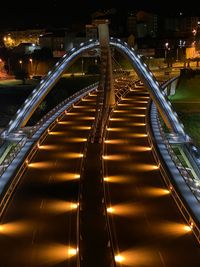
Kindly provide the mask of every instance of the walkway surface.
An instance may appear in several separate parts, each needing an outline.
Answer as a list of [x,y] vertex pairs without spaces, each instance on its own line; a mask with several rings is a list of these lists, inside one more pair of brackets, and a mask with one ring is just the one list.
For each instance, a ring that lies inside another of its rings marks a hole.
[[[83,242],[84,248],[92,248],[94,240],[90,232],[98,231],[95,235],[97,239],[95,244],[99,246],[103,245],[101,255],[106,255],[106,232],[102,232],[103,220],[98,229],[99,220],[102,216],[103,207],[100,180],[100,159],[98,155],[99,147],[89,147],[88,152],[88,158],[85,164],[85,173],[83,173],[84,189],[82,193],[83,202],[78,197],[83,155],[85,144],[89,135],[95,112],[95,95],[91,94],[86,97],[65,116],[49,134],[30,164],[14,194],[12,199],[3,216],[0,228],[0,254],[2,267],[77,267],[77,213],[78,203],[86,212],[83,218],[88,226],[82,228],[82,238],[86,237]],[[105,153],[104,158],[105,179],[107,206],[116,253],[120,254],[115,260],[122,260],[123,266],[138,267],[199,267],[200,255],[200,250],[194,237],[188,229],[171,196],[164,186],[160,172],[156,165],[147,141],[145,119],[148,96],[145,90],[141,88],[126,95],[114,112],[110,121],[104,148]],[[90,252],[83,253],[90,263],[94,261],[95,255],[94,248],[89,260]],[[93,228],[89,228],[93,224],[97,224]],[[104,258],[100,261],[104,265]],[[95,179],[91,180],[94,174]]]
[[127,94],[113,114],[109,124],[105,146],[105,170],[107,194],[108,203],[110,203],[110,219],[113,231],[114,241],[118,245],[117,249],[122,261],[123,266],[160,267],[195,267],[199,266],[200,256],[200,249],[195,238],[186,226],[184,221],[169,192],[165,187],[159,170],[154,160],[148,141],[145,122],[145,117],[148,98],[147,92],[143,89],[138,88],[137,91],[133,91]]

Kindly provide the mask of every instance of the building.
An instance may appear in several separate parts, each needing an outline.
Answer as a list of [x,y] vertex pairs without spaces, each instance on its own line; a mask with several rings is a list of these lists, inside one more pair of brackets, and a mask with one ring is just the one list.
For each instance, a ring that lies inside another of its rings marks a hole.
[[127,30],[128,34],[131,34],[136,35],[137,31],[137,23],[136,12],[131,12],[128,14],[127,21]]
[[142,11],[138,11],[136,15],[137,23],[137,38],[142,38],[149,37],[154,38],[157,36],[158,28],[158,22],[157,15],[155,14]]

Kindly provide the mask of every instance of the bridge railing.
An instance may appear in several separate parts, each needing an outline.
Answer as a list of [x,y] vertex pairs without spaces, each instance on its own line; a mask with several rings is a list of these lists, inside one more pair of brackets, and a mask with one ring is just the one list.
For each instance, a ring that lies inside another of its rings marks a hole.
[[58,111],[62,109],[65,105],[70,103],[71,101],[75,102],[79,100],[80,100],[80,98],[84,93],[88,93],[90,90],[96,88],[98,84],[98,82],[88,86],[77,92],[60,103],[46,114],[39,122],[37,122],[35,126],[31,127],[30,131],[29,132],[29,137],[33,136],[33,135],[41,126],[42,125]]
[[[6,154],[4,158],[1,162],[0,167],[0,178],[2,175],[3,174],[14,159],[21,150],[21,149],[25,144],[27,140],[27,137],[23,136],[25,137],[21,137],[19,141],[15,142],[9,142],[9,141],[5,144],[6,148],[4,149],[4,153]],[[3,155],[2,156],[3,158]]]
[[[163,141],[164,142],[171,157],[171,158],[175,164],[181,175],[183,177],[185,181],[188,185],[191,191],[199,202],[200,202],[200,186],[199,179],[196,178],[193,174],[193,173],[189,167],[185,167],[187,163],[183,164],[183,163],[179,158],[175,152],[172,144],[170,144],[170,142],[168,138],[165,136],[167,136],[163,129],[162,125],[160,121],[159,117],[157,117],[157,121],[160,131]],[[183,145],[180,146],[184,146],[184,143]]]
[[[198,242],[200,243],[200,222],[198,217],[196,213],[192,209],[190,205],[184,198],[184,197],[180,191],[178,186],[173,180],[172,175],[172,170],[169,170],[164,161],[162,157],[162,153],[157,146],[164,146],[165,152],[167,151],[171,161],[174,162],[176,169],[183,178],[188,186],[191,194],[195,197],[197,205],[199,205],[199,198],[195,193],[194,188],[190,185],[189,181],[192,181],[192,185],[194,185],[194,178],[188,170],[184,167],[179,159],[175,153],[168,139],[167,138],[159,119],[156,107],[151,103],[153,105],[147,110],[148,114],[145,118],[150,118],[152,127],[150,127],[147,120],[146,126],[147,124],[147,130],[148,138],[152,151],[155,160],[158,165],[164,181],[168,189],[176,203],[183,216],[188,224],[190,228],[193,232]],[[160,139],[157,141],[155,135],[158,134]],[[173,166],[170,167],[173,168]]]

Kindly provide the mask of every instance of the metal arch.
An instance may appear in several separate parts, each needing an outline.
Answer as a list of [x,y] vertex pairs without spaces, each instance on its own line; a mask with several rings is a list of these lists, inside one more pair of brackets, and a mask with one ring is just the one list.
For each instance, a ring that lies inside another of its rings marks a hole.
[[174,110],[173,110],[170,102],[168,101],[164,91],[161,90],[161,87],[156,79],[145,63],[141,60],[140,56],[136,53],[134,49],[132,49],[124,42],[118,39],[112,38],[110,44],[116,48],[120,51],[126,56],[127,56],[130,61],[131,62],[134,69],[147,88],[151,97],[160,113],[167,126],[176,134],[182,137],[186,141],[189,137],[186,135],[182,125],[179,121],[178,116]]
[[[12,132],[17,131],[20,127],[24,127],[36,109],[45,97],[51,90],[56,83],[60,78],[65,71],[82,53],[90,50],[95,48],[99,48],[99,40],[92,41],[82,44],[77,48],[73,48],[70,52],[65,54],[61,61],[56,63],[54,67],[33,91],[22,106],[17,112],[14,118],[10,122],[7,128],[3,133],[4,135],[8,135]],[[177,116],[174,112],[161,91],[158,83],[153,75],[134,50],[130,48],[127,44],[119,39],[111,38],[109,43],[116,48],[128,57],[138,75],[146,86],[149,91],[151,97],[155,103],[159,111],[165,122],[172,131],[180,135],[185,137],[185,134],[183,128],[178,120]]]
[[95,48],[99,47],[99,41],[90,41],[84,44],[81,44],[80,47],[71,49],[68,53],[65,54],[61,60],[57,62],[55,66],[52,69],[47,75],[33,91],[29,96],[21,107],[17,112],[13,119],[9,123],[8,127],[3,133],[4,135],[8,135],[12,132],[17,131],[20,127],[24,127],[34,112],[45,97],[51,90],[56,83],[69,66],[83,53]]

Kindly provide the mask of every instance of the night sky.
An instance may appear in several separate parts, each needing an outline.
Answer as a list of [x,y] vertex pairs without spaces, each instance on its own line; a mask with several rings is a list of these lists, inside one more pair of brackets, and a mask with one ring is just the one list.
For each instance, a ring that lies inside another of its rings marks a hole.
[[192,0],[192,5],[178,0],[122,0],[119,4],[119,0],[85,0],[78,1],[50,0],[46,1],[42,0],[29,1],[25,4],[24,0],[22,1],[8,1],[6,0],[1,3],[0,28],[21,28],[47,26],[56,26],[54,27],[67,26],[75,22],[86,23],[91,23],[91,13],[100,10],[115,8],[121,12],[127,10],[142,9],[160,14],[177,14],[180,12],[197,15],[200,15],[200,8],[199,10],[199,14],[195,13],[198,12],[198,0]]

